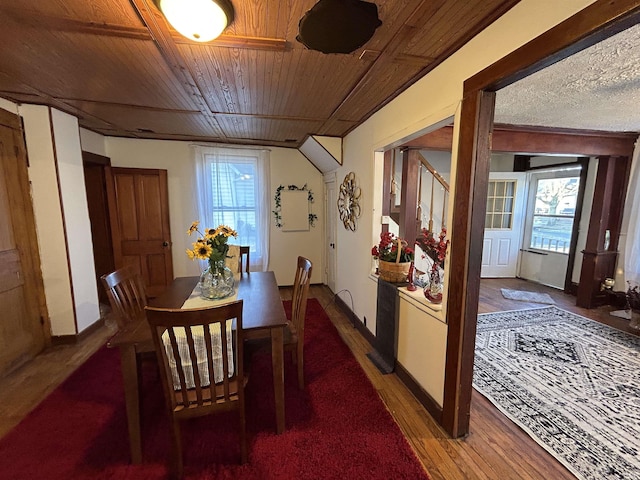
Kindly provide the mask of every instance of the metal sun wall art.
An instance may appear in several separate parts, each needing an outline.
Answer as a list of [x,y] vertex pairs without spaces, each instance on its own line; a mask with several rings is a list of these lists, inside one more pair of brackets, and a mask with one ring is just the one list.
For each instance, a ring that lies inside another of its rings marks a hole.
[[350,172],[345,177],[339,189],[339,194],[337,204],[340,217],[346,230],[356,231],[356,221],[359,217],[361,212],[359,201],[360,201],[361,191],[360,187],[356,186],[355,176],[355,172]]

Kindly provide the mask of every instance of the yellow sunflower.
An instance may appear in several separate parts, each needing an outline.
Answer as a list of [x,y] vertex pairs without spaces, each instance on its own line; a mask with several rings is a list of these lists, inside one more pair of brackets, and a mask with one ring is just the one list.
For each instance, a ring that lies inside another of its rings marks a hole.
[[193,252],[195,257],[202,260],[208,260],[212,252],[212,246],[202,241],[197,241],[199,242],[194,243],[194,248]]
[[199,222],[200,221],[193,221],[188,231],[187,232],[188,235],[190,236],[190,235],[198,230]]
[[231,228],[225,225],[221,225],[219,228],[220,232],[218,232],[226,237],[231,237],[229,236],[237,237],[237,232]]

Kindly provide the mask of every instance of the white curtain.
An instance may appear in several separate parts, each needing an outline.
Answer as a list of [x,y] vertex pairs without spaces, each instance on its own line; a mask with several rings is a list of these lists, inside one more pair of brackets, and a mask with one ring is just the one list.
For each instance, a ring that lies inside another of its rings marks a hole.
[[254,271],[267,271],[269,259],[270,198],[269,193],[270,179],[269,150],[259,149],[211,147],[193,145],[196,173],[196,202],[199,219],[203,228],[214,228],[223,223],[238,231],[238,237],[229,243],[250,246],[250,269]]
[[[632,286],[636,285],[640,285],[640,164],[640,138],[636,143],[632,160],[630,180],[625,205],[625,210],[623,220],[623,232],[626,232],[624,256],[624,276],[626,281],[630,282]],[[626,284],[623,290],[627,290]]]

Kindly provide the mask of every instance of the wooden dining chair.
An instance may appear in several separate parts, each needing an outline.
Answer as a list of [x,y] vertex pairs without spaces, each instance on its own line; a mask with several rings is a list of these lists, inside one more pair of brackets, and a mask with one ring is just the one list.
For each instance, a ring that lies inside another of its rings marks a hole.
[[234,245],[230,244],[225,261],[227,266],[231,269],[234,274],[239,274],[243,273],[243,262],[245,265],[245,270],[248,274],[250,265],[249,260],[249,246],[244,246]]
[[244,262],[246,274],[250,272],[250,246],[240,246],[239,265],[239,271],[242,272],[243,270],[243,264]]
[[[172,450],[170,471],[174,477],[181,478],[183,474],[183,461],[180,425],[181,420],[232,410],[236,410],[239,414],[240,458],[242,464],[247,462],[247,449],[244,389],[246,382],[243,359],[244,337],[242,325],[242,313],[243,301],[239,301],[214,307],[193,309],[166,309],[146,307],[147,317],[151,330],[160,369],[166,405],[171,421]],[[231,328],[235,318],[235,328]]]
[[312,271],[312,262],[305,257],[299,256],[297,260],[297,266],[293,288],[291,317],[285,330],[284,342],[285,350],[291,350],[293,361],[297,366],[298,385],[300,389],[304,389],[304,370],[303,366],[304,356],[304,338],[305,318],[307,301]]
[[[297,368],[298,385],[301,390],[304,389],[304,334],[306,307],[312,270],[312,262],[305,257],[299,256],[297,260],[297,264],[292,296],[292,300],[291,315],[284,329],[284,350],[291,352],[293,362]],[[246,342],[247,357],[252,357],[256,352],[270,350],[272,341],[268,338],[258,338],[250,337]]]
[[112,311],[116,318],[119,328],[123,328],[128,324],[144,317],[145,313],[144,309],[147,304],[147,297],[144,282],[138,270],[134,266],[129,265],[108,274],[102,275],[101,280],[107,293]]

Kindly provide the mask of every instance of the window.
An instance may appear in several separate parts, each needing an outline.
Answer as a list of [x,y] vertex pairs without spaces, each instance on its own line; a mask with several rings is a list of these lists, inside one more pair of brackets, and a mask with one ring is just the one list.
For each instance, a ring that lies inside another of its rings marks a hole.
[[490,180],[488,186],[487,206],[486,211],[485,228],[490,229],[512,229],[514,203],[515,187],[516,182],[513,180]]
[[268,193],[269,179],[269,152],[264,150],[196,147],[196,166],[198,189],[199,218],[205,228],[214,227],[220,224],[228,225],[238,232],[238,237],[232,243],[250,246],[251,270],[265,271],[268,265],[269,197]]
[[535,194],[529,248],[569,254],[580,178],[576,177],[566,177],[562,178],[538,178],[534,184]]

